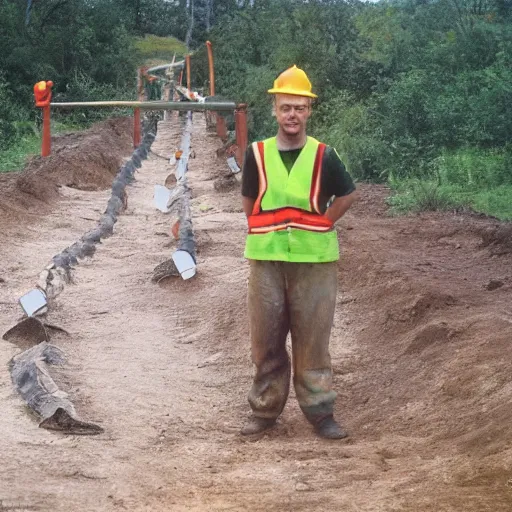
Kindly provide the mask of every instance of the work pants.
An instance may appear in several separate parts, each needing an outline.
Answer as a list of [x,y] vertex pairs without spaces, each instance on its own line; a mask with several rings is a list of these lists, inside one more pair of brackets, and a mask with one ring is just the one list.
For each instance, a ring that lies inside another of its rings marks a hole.
[[276,419],[284,408],[289,391],[290,373],[290,361],[286,347],[287,334],[291,331],[293,371],[293,380],[299,405],[309,421],[314,424],[332,414],[336,394],[332,389],[332,373],[330,356],[328,348],[336,301],[337,281],[337,263],[297,263],[250,260],[250,270],[248,304],[250,324],[252,360],[257,370],[249,397],[249,401],[255,416]]

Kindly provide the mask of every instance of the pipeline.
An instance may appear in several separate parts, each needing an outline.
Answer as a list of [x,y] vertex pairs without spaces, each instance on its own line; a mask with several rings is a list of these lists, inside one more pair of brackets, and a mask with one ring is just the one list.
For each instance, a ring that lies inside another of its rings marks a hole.
[[189,279],[196,275],[196,244],[193,230],[190,203],[190,189],[188,185],[187,174],[191,140],[192,113],[188,112],[186,118],[180,145],[180,155],[175,172],[176,185],[170,192],[168,197],[165,211],[178,214],[177,226],[179,226],[178,235],[179,240],[178,248],[173,254],[171,258],[158,265],[154,270],[152,281],[159,282],[165,278],[173,276],[180,276],[184,279]]
[[[23,297],[31,296],[35,292],[43,295],[44,301],[39,306],[37,311],[28,311],[21,297],[20,302],[28,318],[7,332],[4,337],[18,328],[23,338],[23,323],[28,322],[31,329],[36,324],[37,336],[46,335],[45,324],[34,316],[47,313],[49,304],[63,291],[65,283],[69,283],[72,269],[77,264],[79,259],[92,256],[101,240],[112,235],[114,226],[119,215],[126,208],[126,186],[133,182],[136,169],[140,168],[143,160],[147,158],[151,146],[156,136],[157,118],[151,117],[145,127],[143,140],[133,153],[128,161],[121,167],[112,184],[111,196],[96,228],[86,233],[76,242],[53,257],[52,261],[39,276],[37,288]],[[41,418],[40,427],[77,435],[93,435],[103,433],[103,428],[93,423],[84,422],[79,418],[73,405],[65,393],[60,390],[53,380],[48,370],[48,365],[61,364],[65,361],[64,354],[59,348],[37,338],[36,345],[15,356],[10,365],[11,378],[16,388],[31,410]]]

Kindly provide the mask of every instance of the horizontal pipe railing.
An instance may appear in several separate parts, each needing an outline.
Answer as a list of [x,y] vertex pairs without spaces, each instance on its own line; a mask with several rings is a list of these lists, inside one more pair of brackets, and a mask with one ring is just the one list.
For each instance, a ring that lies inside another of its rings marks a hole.
[[185,63],[185,59],[177,62],[166,64],[155,66],[148,69],[148,73],[152,73],[160,70],[164,70],[168,68],[183,67],[184,67]]
[[203,111],[207,110],[214,111],[231,111],[237,108],[236,102],[207,102],[203,103],[183,102],[147,101],[90,101],[88,102],[54,102],[50,103],[50,107],[55,108],[69,108],[92,107],[114,107],[137,108],[148,110],[167,110],[190,111]]

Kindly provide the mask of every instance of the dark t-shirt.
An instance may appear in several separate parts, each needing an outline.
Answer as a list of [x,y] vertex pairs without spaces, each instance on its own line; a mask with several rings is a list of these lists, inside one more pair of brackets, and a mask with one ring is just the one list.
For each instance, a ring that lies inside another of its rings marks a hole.
[[[334,149],[327,145],[323,156],[321,182],[319,200],[319,208],[323,214],[327,208],[327,203],[333,196],[340,197],[347,195],[355,191],[355,185],[350,175]],[[242,176],[242,195],[254,199],[258,198],[259,188],[259,175],[253,149],[251,144],[246,152]],[[292,150],[278,151],[286,168],[289,173],[302,149],[302,148]]]

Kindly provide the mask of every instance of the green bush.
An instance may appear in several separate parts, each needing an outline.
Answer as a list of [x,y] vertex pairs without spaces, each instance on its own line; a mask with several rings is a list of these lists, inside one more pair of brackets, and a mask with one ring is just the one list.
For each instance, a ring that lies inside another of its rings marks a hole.
[[15,96],[4,76],[0,74],[0,150],[6,149],[17,139],[25,135],[32,133],[35,129],[35,124],[27,120],[28,114],[27,109],[15,101]]
[[388,198],[388,204],[392,207],[392,211],[396,213],[431,211],[443,211],[463,206],[465,204],[464,200],[456,195],[452,189],[440,185],[434,181],[430,181],[413,179],[411,180],[392,180],[391,185],[394,191],[392,195]]
[[483,150],[476,148],[462,148],[454,151],[444,150],[441,156],[435,159],[433,167],[439,178],[439,183],[459,185],[471,189],[493,188],[505,184],[512,184],[512,167],[510,167],[510,158],[509,153],[502,150]]

